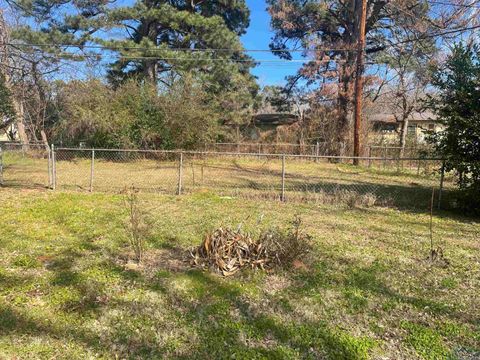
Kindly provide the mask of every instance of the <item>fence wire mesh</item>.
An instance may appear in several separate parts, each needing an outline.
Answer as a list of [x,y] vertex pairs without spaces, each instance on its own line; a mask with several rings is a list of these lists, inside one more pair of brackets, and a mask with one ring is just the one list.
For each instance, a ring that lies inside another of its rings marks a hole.
[[368,157],[387,158],[419,158],[432,156],[431,155],[433,151],[432,147],[427,144],[417,144],[414,146],[407,146],[403,148],[399,146],[390,146],[386,145],[380,146],[373,145],[368,147]]
[[0,182],[3,186],[25,188],[44,188],[50,186],[51,166],[51,161],[50,157],[51,153],[47,146],[40,144],[32,144],[24,145],[16,143],[2,143],[0,146]]
[[26,146],[17,145],[9,147],[2,146],[3,185],[23,187],[49,187],[57,189],[84,191],[118,192],[132,186],[144,191],[168,194],[211,192],[224,196],[245,197],[292,201],[311,201],[330,204],[367,205],[424,208],[429,206],[432,188],[436,189],[438,204],[441,188],[444,199],[455,188],[455,177],[450,174],[442,174],[442,161],[433,159],[405,158],[378,158],[372,157],[360,159],[360,166],[352,166],[353,158],[285,154],[189,152],[58,148],[50,151],[43,146]]
[[288,143],[214,143],[205,145],[205,152],[212,152],[252,154],[276,154],[283,155],[281,154],[298,155],[326,155],[327,144],[322,143],[312,144],[304,144],[304,145]]

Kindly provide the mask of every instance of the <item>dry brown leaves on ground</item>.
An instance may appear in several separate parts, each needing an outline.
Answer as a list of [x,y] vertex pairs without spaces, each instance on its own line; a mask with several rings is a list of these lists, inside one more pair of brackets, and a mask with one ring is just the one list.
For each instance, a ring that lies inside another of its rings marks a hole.
[[243,268],[248,267],[254,269],[268,270],[275,266],[290,266],[293,262],[309,252],[310,246],[310,237],[300,232],[299,228],[301,223],[300,219],[295,219],[292,223],[293,227],[290,231],[283,233],[280,231],[271,231],[263,233],[258,239],[253,239],[250,234],[244,233],[240,230],[232,230],[228,228],[220,228],[206,235],[202,244],[197,248],[190,252],[192,265],[198,267],[205,269],[210,269],[225,276],[230,276],[235,274]]

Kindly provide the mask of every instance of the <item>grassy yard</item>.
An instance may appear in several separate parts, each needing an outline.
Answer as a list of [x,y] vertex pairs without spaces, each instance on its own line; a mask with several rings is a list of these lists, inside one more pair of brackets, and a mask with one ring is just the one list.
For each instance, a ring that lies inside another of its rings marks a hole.
[[[480,222],[442,212],[434,217],[434,240],[441,247],[450,263],[447,267],[426,261],[429,249],[429,217],[426,213],[383,208],[350,208],[343,206],[256,201],[239,198],[224,198],[204,192],[179,197],[149,194],[140,196],[153,221],[145,262],[141,267],[131,266],[127,260],[131,257],[123,225],[126,215],[121,195],[14,190],[0,189],[0,359],[76,358],[275,359],[321,358],[342,359],[478,359],[480,355]],[[248,271],[230,279],[193,269],[183,260],[187,249],[200,243],[205,232],[219,226],[243,224],[243,229],[256,233],[261,228],[285,226],[296,214],[300,215],[315,244],[311,254],[303,260],[307,267],[268,273]]]

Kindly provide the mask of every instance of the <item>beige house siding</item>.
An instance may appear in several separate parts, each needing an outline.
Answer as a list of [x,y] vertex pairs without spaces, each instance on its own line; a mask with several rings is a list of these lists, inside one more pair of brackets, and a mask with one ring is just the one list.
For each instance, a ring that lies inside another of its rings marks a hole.
[[[445,128],[435,119],[435,115],[429,112],[420,113],[418,112],[412,114],[408,120],[409,120],[407,137],[419,143],[425,142],[427,132],[430,131],[438,132],[443,130]],[[373,126],[374,131],[384,139],[390,142],[394,142],[398,140],[400,135],[402,123],[397,121],[396,120],[395,114],[375,114],[368,117]]]

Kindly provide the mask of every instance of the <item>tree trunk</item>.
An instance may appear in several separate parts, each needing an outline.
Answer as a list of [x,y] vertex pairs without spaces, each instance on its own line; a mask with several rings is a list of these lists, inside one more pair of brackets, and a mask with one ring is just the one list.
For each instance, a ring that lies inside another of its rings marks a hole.
[[[10,78],[8,71],[4,71],[5,80],[5,84],[10,91],[12,95],[12,99],[13,105],[15,112],[15,117],[16,129],[21,142],[24,144],[28,144],[29,142],[25,129],[23,121],[24,117],[23,105],[21,101],[16,97],[14,92],[11,87]],[[4,44],[9,43],[9,30],[3,16],[3,11],[4,10],[0,9],[0,42]],[[3,46],[3,53],[0,59],[1,65],[8,65],[6,66],[0,66],[3,68],[8,68],[7,66],[9,65],[8,46]]]
[[[343,147],[339,145],[348,143],[349,131],[349,126],[351,122],[351,117],[352,113],[351,110],[352,96],[355,77],[354,76],[354,62],[349,54],[347,56],[346,63],[341,66],[339,77],[339,86],[337,110],[338,114],[338,121],[336,138],[339,146],[339,152]],[[340,152],[339,155],[343,155]]]
[[49,145],[47,136],[44,130],[41,130],[41,133],[42,141],[44,145],[47,152],[49,151]]
[[[151,60],[144,60],[144,67],[143,72],[146,80],[152,84],[157,84],[157,80],[158,62],[155,58]],[[144,36],[148,38],[151,42],[157,46],[157,37],[158,35],[157,22],[146,19],[144,19],[141,27],[144,28],[142,32]]]
[[148,81],[149,82],[153,84],[156,84],[157,80],[157,64],[155,60],[146,60],[145,62],[144,69],[144,73],[145,77]]
[[401,158],[404,157],[404,153],[406,144],[406,138],[407,138],[409,122],[408,117],[407,117],[405,118],[404,118],[402,123],[400,137],[400,156]]
[[[339,149],[339,155],[343,156],[348,142],[350,131],[350,125],[352,122],[352,108],[351,108],[354,90],[355,80],[356,56],[356,52],[345,52],[340,59],[346,61],[340,66],[339,79],[338,104],[338,117],[337,138]],[[347,47],[352,48],[356,48],[356,42],[358,38],[358,23],[359,19],[356,13],[356,0],[349,0],[349,4],[347,10],[347,18],[352,20],[345,30],[344,37],[344,42]]]
[[304,119],[303,115],[300,116],[299,127],[299,140],[298,138],[299,144],[299,155],[303,155],[304,153],[305,140],[304,125],[305,127]]
[[26,132],[24,123],[23,122],[24,116],[24,112],[23,103],[18,101],[15,98],[13,101],[16,114],[16,128],[18,136],[19,139],[22,144],[29,144],[29,140]]

